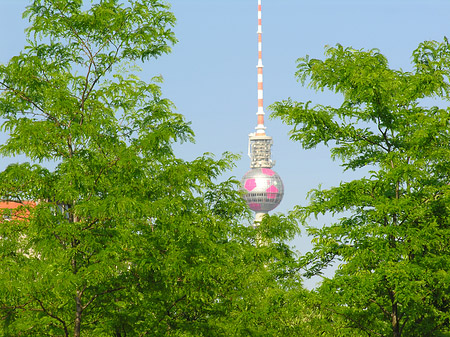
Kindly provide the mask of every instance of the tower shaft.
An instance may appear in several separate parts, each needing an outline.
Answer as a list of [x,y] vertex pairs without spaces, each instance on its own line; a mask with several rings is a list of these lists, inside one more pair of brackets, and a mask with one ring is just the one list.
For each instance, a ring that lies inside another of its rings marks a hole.
[[258,38],[258,53],[257,76],[258,103],[256,132],[249,135],[249,155],[251,159],[251,168],[270,168],[274,166],[274,164],[271,158],[271,147],[273,143],[272,138],[266,135],[265,131],[264,118],[265,113],[264,111],[263,88],[263,74],[262,51],[262,7],[261,0],[258,0],[258,28],[257,32]]

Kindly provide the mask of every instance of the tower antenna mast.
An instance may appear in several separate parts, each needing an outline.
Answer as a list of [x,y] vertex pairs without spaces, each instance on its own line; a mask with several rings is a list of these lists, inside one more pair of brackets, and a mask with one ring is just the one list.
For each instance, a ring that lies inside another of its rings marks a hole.
[[271,149],[273,142],[272,137],[266,135],[264,121],[263,80],[262,45],[262,0],[258,0],[258,28],[257,32],[258,38],[258,57],[257,72],[258,100],[257,121],[256,132],[249,134],[249,141],[248,152],[251,160],[250,169],[244,176],[241,182],[244,193],[244,198],[249,206],[255,213],[255,226],[260,223],[264,215],[278,206],[283,198],[284,192],[284,187],[281,178],[276,172],[272,170],[274,163],[271,158]]
[[263,87],[263,73],[262,52],[262,7],[261,0],[258,0],[258,28],[257,32],[258,38],[258,62],[257,67],[258,99],[257,124],[256,131],[256,135],[265,135],[264,117],[265,113],[264,114]]

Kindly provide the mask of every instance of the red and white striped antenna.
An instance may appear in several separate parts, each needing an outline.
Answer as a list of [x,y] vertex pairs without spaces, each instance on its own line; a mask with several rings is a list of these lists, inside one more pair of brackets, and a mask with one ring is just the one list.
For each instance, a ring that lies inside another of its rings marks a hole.
[[258,38],[258,62],[257,66],[258,98],[258,103],[257,120],[256,135],[265,135],[264,117],[265,113],[264,114],[263,97],[263,75],[262,52],[262,7],[261,0],[258,0],[258,32],[257,30]]

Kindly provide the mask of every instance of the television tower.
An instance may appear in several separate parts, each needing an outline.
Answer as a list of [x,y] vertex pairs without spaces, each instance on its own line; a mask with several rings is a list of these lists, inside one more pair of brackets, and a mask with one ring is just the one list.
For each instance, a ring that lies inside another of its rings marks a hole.
[[280,177],[272,168],[275,164],[271,157],[271,147],[273,143],[272,137],[266,135],[264,121],[263,90],[263,75],[262,52],[262,10],[261,0],[258,0],[258,61],[257,68],[258,100],[257,121],[256,132],[249,134],[249,140],[248,153],[251,160],[250,169],[243,177],[241,183],[241,190],[244,191],[244,198],[248,205],[255,213],[255,225],[261,222],[264,215],[278,206],[283,198],[284,192],[284,187]]

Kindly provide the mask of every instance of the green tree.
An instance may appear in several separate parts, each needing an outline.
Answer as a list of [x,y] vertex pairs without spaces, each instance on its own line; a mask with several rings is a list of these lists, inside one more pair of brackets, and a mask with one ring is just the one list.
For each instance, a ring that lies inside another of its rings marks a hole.
[[[173,142],[193,140],[193,132],[181,115],[172,112],[172,103],[161,95],[157,77],[149,84],[136,77],[136,63],[168,53],[175,38],[171,29],[175,20],[165,2],[157,0],[98,0],[88,7],[80,0],[33,0],[23,15],[29,19],[28,44],[23,52],[0,67],[0,115],[3,131],[9,134],[8,140],[0,146],[1,156],[26,155],[32,163],[11,164],[0,175],[0,200],[20,202],[27,216],[19,217],[15,210],[9,220],[0,223],[0,336],[160,336],[164,335],[193,336],[230,335],[226,317],[234,310],[246,311],[235,304],[260,291],[254,285],[262,282],[266,288],[277,285],[278,275],[268,272],[271,261],[291,260],[292,253],[281,243],[295,233],[295,226],[285,221],[287,232],[281,227],[255,230],[241,225],[249,212],[238,192],[234,179],[218,183],[217,178],[233,164],[234,156],[226,153],[219,161],[206,154],[190,162],[177,158],[172,151]],[[270,242],[264,248],[255,245],[258,237]]]
[[[308,150],[322,144],[330,147],[332,159],[341,160],[344,170],[362,170],[364,177],[326,190],[318,189],[312,191],[310,204],[304,207],[298,206],[292,213],[304,222],[313,239],[314,249],[301,259],[307,275],[320,274],[323,269],[333,263],[340,265],[333,277],[325,280],[317,290],[318,304],[323,313],[336,320],[335,336],[341,329],[351,329],[364,336],[450,336],[450,161],[449,108],[444,106],[449,97],[450,45],[447,40],[441,42],[423,42],[413,53],[413,70],[409,72],[389,68],[387,59],[377,50],[356,50],[339,46],[327,48],[325,60],[303,58],[299,60],[297,76],[303,83],[308,79],[311,87],[317,90],[328,89],[342,96],[342,104],[336,107],[286,100],[272,105],[275,115],[292,127],[291,137]],[[308,226],[308,218],[326,213],[335,215],[335,222],[319,228]],[[443,102],[442,107],[426,105],[433,97]]]

